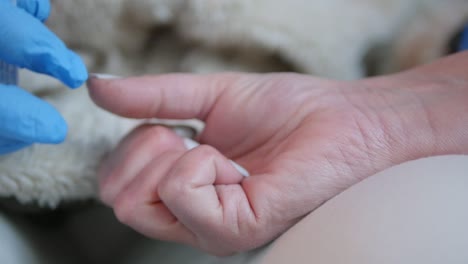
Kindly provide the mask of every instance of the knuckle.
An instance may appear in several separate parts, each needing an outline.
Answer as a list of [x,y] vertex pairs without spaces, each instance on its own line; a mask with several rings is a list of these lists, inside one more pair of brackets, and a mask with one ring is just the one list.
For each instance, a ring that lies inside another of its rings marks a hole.
[[175,142],[175,135],[167,128],[162,126],[150,125],[143,125],[136,129],[139,134],[138,142],[136,144],[140,147],[154,148],[156,147],[159,149],[163,148],[167,148],[173,146]]
[[195,149],[193,153],[193,158],[197,160],[198,161],[205,161],[210,160],[215,157],[219,155],[219,153],[214,147],[207,145],[201,145]]
[[113,196],[113,191],[111,187],[112,185],[110,182],[111,177],[106,177],[108,178],[104,178],[99,181],[98,195],[101,201],[108,205],[112,205],[114,194]]
[[125,224],[130,224],[132,221],[133,217],[133,213],[134,207],[131,203],[131,199],[127,199],[126,196],[121,196],[116,199],[115,204],[113,208],[114,209],[114,213],[119,221]]
[[186,169],[188,165],[192,167],[195,165],[203,163],[208,162],[218,156],[219,152],[214,148],[210,146],[206,145],[200,145],[195,149],[191,152],[186,155],[180,163],[179,162],[177,167],[176,165],[169,176],[162,179],[158,187],[158,192],[161,197],[170,197],[176,194],[179,196],[181,196],[191,191],[193,178],[191,177],[185,177],[189,175],[184,175],[184,177],[174,177],[175,175],[177,176],[181,173],[191,173],[194,171]]
[[110,195],[106,188],[104,188],[100,187],[98,192],[99,198],[102,201],[106,204],[109,205],[111,204],[111,200]]
[[184,192],[185,186],[184,188],[184,184],[179,181],[175,181],[169,177],[167,178],[162,180],[158,186],[157,187],[157,191],[159,196],[162,200],[166,202],[171,201],[176,198],[181,196]]

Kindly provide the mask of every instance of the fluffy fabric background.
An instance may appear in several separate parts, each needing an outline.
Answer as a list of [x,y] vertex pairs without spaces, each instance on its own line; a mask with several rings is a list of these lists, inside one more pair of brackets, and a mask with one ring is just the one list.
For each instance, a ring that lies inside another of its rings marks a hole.
[[[345,80],[363,77],[370,73],[379,74],[397,71],[430,61],[446,54],[449,41],[464,23],[468,13],[468,2],[461,0],[300,0],[283,1],[272,0],[52,0],[53,9],[48,25],[72,48],[82,55],[90,71],[126,76],[168,72],[185,72],[248,71],[261,72],[292,71]],[[54,207],[65,201],[92,198],[96,195],[95,173],[99,162],[121,137],[139,122],[116,117],[95,107],[89,99],[85,88],[70,92],[52,79],[23,71],[20,84],[55,105],[68,121],[70,128],[66,143],[56,146],[39,145],[0,158],[0,196],[13,197],[23,203],[34,202],[41,206]]]

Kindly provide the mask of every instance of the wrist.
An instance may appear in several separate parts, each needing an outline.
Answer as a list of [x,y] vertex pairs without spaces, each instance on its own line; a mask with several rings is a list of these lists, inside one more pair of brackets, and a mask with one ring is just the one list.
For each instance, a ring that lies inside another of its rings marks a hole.
[[383,107],[392,110],[379,112],[380,119],[387,125],[384,129],[385,138],[390,141],[385,143],[388,147],[388,155],[391,159],[392,164],[397,164],[403,162],[428,156],[458,154],[468,154],[468,73],[468,53],[463,55],[447,58],[433,64],[400,74],[367,80],[363,82],[367,89],[373,89],[372,94],[377,89],[381,100],[385,103]]
[[432,142],[426,147],[421,150],[420,156],[446,155],[453,154],[468,154],[468,78],[444,77],[440,76],[438,77],[432,77],[418,85],[410,88],[419,99],[421,106],[421,115],[424,117],[423,122],[428,134],[430,134]]

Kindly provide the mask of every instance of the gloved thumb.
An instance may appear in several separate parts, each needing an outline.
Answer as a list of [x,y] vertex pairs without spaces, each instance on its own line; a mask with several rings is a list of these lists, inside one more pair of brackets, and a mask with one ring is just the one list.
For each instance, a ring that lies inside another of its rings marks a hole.
[[0,85],[0,137],[4,140],[18,141],[26,143],[43,143],[56,144],[64,141],[67,133],[67,124],[63,118],[53,106],[18,87],[9,85]]

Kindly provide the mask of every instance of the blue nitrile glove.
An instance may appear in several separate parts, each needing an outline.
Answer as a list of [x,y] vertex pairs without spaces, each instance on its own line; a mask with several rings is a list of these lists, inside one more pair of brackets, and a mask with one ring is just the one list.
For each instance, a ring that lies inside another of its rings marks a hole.
[[[42,23],[48,16],[50,9],[49,0],[17,0],[17,7],[12,4],[10,0],[0,0],[0,59],[10,64],[55,77],[68,86],[74,88],[81,86],[88,77],[86,69],[81,59],[66,47],[64,43]],[[67,132],[67,126],[65,121],[53,106],[18,87],[0,84],[0,154],[12,152],[35,143],[60,143],[65,139]]]
[[462,33],[461,34],[459,46],[459,51],[463,51],[468,50],[468,24],[467,24],[464,29]]

